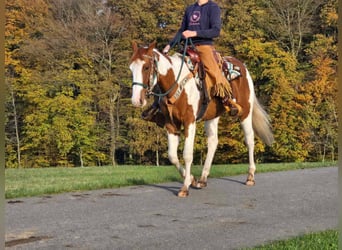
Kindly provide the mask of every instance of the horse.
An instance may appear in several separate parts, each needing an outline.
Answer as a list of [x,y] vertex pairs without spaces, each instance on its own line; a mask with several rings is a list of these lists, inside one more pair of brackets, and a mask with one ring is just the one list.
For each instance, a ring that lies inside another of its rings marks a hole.
[[[147,103],[146,98],[148,94],[156,94],[152,89],[158,85],[160,92],[160,109],[164,116],[168,139],[168,159],[177,169],[183,179],[183,184],[178,193],[178,197],[187,197],[189,193],[189,187],[202,188],[206,187],[211,166],[218,143],[218,126],[219,118],[226,110],[220,98],[212,97],[206,107],[205,113],[201,112],[203,100],[203,90],[198,84],[198,78],[194,77],[189,67],[184,65],[184,56],[177,52],[171,55],[166,55],[156,50],[156,42],[152,42],[147,46],[140,48],[134,40],[132,44],[133,54],[130,60],[129,67],[132,73],[133,80],[131,101],[133,106],[143,108]],[[271,145],[273,141],[273,134],[271,128],[269,116],[259,103],[255,94],[253,82],[249,72],[243,63],[234,57],[229,57],[229,61],[240,68],[241,75],[230,81],[233,94],[242,111],[238,114],[244,134],[244,139],[248,149],[249,159],[248,177],[245,183],[248,187],[255,185],[255,174],[256,166],[254,160],[254,144],[255,134],[259,136],[266,145]],[[190,173],[193,160],[193,151],[197,120],[203,120],[207,139],[207,154],[199,181]],[[182,129],[184,134],[184,145],[183,156],[185,168],[181,166],[177,153]],[[201,118],[197,117],[201,114]]]

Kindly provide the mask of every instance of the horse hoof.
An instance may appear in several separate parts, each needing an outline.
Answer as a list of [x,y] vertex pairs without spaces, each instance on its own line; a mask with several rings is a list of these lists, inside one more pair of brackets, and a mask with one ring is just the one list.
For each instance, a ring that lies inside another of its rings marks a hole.
[[247,177],[247,179],[245,184],[248,186],[254,186],[255,184],[254,174],[253,173],[249,173]]
[[189,195],[189,191],[179,191],[178,193],[178,197],[184,198],[188,196]]
[[197,189],[203,189],[201,188],[206,187],[206,182],[200,181],[198,181],[194,178],[191,184],[191,187]]
[[189,194],[189,192],[187,188],[183,187],[182,187],[178,193],[178,197],[184,198],[188,196]]
[[199,186],[198,182],[195,177],[192,178],[191,187],[194,188],[198,188],[198,184]]
[[198,188],[203,188],[207,187],[207,178],[202,176],[198,182]]
[[247,180],[245,184],[248,186],[254,186],[255,184],[255,180]]
[[203,181],[199,181],[197,185],[198,185],[198,188],[203,188],[207,187],[207,182]]

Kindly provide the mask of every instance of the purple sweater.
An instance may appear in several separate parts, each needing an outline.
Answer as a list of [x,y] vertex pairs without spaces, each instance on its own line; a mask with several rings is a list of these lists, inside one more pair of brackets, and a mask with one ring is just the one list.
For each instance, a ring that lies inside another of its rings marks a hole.
[[171,46],[173,46],[178,42],[181,37],[182,32],[186,30],[197,31],[197,37],[193,37],[192,40],[194,44],[213,44],[213,38],[218,37],[220,33],[221,25],[221,12],[219,6],[215,3],[210,0],[205,4],[199,6],[197,2],[187,7],[183,18],[181,26],[176,35],[170,43]]

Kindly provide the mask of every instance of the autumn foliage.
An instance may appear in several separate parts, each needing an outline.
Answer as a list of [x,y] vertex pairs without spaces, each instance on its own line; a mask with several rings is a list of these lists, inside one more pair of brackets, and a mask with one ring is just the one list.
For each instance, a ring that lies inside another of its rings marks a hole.
[[[185,6],[194,1],[138,0],[134,1],[112,0],[6,0],[5,60],[6,72],[6,167],[95,166],[123,164],[168,164],[166,135],[164,130],[151,123],[144,122],[140,117],[141,111],[133,108],[130,103],[131,74],[128,68],[132,39],[144,45],[156,40],[158,48],[162,49],[179,27]],[[225,55],[232,55],[244,61],[253,77],[257,95],[271,117],[275,140],[273,147],[267,147],[257,138],[255,152],[257,162],[291,162],[336,160],[337,154],[337,72],[337,0],[322,1],[312,0],[295,1],[251,0],[217,0],[222,12],[223,27],[220,38],[216,40],[216,49]],[[214,163],[239,163],[247,161],[247,152],[238,120],[227,115],[222,116],[219,127],[219,144]],[[198,124],[194,163],[201,164],[206,152],[203,124]]]

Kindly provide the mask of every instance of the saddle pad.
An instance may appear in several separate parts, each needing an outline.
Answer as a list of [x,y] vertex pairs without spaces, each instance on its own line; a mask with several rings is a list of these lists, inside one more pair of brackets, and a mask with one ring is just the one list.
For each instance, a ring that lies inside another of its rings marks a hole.
[[224,60],[223,63],[224,64],[223,67],[225,75],[228,80],[229,81],[233,80],[240,76],[241,76],[240,68],[237,66],[226,60]]

